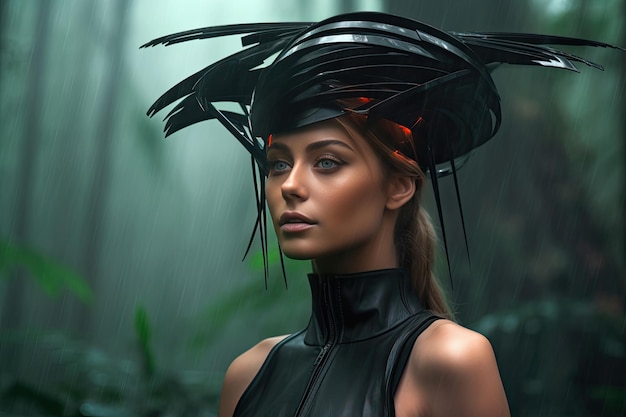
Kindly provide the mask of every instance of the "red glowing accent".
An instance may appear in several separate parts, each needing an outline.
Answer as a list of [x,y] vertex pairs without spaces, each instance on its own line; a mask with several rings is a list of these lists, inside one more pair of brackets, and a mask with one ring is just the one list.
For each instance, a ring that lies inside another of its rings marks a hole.
[[408,135],[412,134],[412,131],[408,128],[404,126],[400,125],[400,127],[405,134]]
[[357,100],[363,104],[365,104],[371,102],[373,99],[365,97],[358,97]]
[[268,137],[267,143],[268,147],[271,146],[272,142],[272,136],[271,133]]

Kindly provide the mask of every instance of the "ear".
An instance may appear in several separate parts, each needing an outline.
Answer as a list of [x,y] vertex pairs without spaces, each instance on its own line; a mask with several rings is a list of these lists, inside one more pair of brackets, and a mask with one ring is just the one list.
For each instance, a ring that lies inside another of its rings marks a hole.
[[408,202],[414,195],[416,191],[416,187],[415,178],[409,176],[393,175],[389,178],[388,189],[388,197],[386,205],[386,209],[393,210],[398,209]]

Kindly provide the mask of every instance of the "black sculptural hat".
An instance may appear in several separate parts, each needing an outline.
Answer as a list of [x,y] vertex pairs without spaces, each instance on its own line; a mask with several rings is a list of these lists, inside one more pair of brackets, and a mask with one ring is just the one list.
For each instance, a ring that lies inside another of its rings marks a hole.
[[[242,46],[246,48],[214,63],[183,80],[162,95],[147,111],[152,116],[175,101],[181,100],[166,117],[166,136],[197,122],[216,118],[251,153],[257,196],[258,217],[248,248],[256,231],[260,227],[263,253],[266,257],[266,237],[264,181],[267,170],[265,151],[270,134],[285,132],[353,112],[366,116],[368,120],[386,119],[410,129],[416,142],[417,155],[410,155],[432,179],[446,251],[447,246],[436,177],[452,173],[456,184],[456,167],[471,151],[491,138],[499,129],[501,118],[499,94],[489,72],[501,63],[543,66],[578,71],[573,63],[578,62],[600,69],[598,65],[582,58],[553,48],[547,45],[614,47],[604,43],[565,37],[512,33],[467,33],[445,32],[414,20],[382,13],[359,12],[335,16],[317,23],[267,23],[215,26],[173,34],[153,40],[142,46],[169,45],[190,40],[242,34]],[[241,111],[221,110],[215,105],[224,102],[236,103]]]

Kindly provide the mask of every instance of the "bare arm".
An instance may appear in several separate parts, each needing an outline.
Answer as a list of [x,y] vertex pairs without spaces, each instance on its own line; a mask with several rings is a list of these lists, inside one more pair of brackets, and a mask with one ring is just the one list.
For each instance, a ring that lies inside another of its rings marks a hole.
[[429,332],[424,334],[425,338],[415,345],[410,362],[412,375],[425,398],[424,406],[426,415],[434,417],[509,417],[510,413],[492,347],[487,339],[480,334],[448,321],[441,321]]
[[273,338],[265,339],[247,351],[242,354],[233,361],[226,372],[219,403],[218,412],[218,417],[232,417],[236,406],[241,396],[260,369],[271,349],[287,336],[279,336]]

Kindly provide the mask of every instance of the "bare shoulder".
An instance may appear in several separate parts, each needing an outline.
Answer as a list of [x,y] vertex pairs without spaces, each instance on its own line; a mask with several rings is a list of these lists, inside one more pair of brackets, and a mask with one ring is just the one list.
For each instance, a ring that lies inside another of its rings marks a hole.
[[413,348],[407,369],[419,390],[424,392],[427,403],[427,415],[436,416],[451,416],[458,415],[469,416],[496,417],[509,416],[509,410],[492,346],[485,336],[447,320],[437,320],[419,336]]
[[231,417],[241,396],[252,380],[256,375],[273,347],[288,336],[286,335],[265,339],[263,340],[239,356],[232,362],[227,370],[224,381],[220,398],[218,413],[218,417]]
[[[459,325],[449,320],[437,320],[419,336],[419,343],[414,343],[413,354],[423,359],[422,364],[439,372],[447,369],[456,371],[467,366],[471,366],[478,360],[495,360],[492,347],[488,339],[481,334]],[[425,364],[425,359],[429,359]]]
[[264,362],[272,348],[287,336],[283,335],[262,340],[254,346],[236,358],[229,367],[226,374],[225,382],[230,382],[242,379],[247,380],[248,384],[256,374]]

